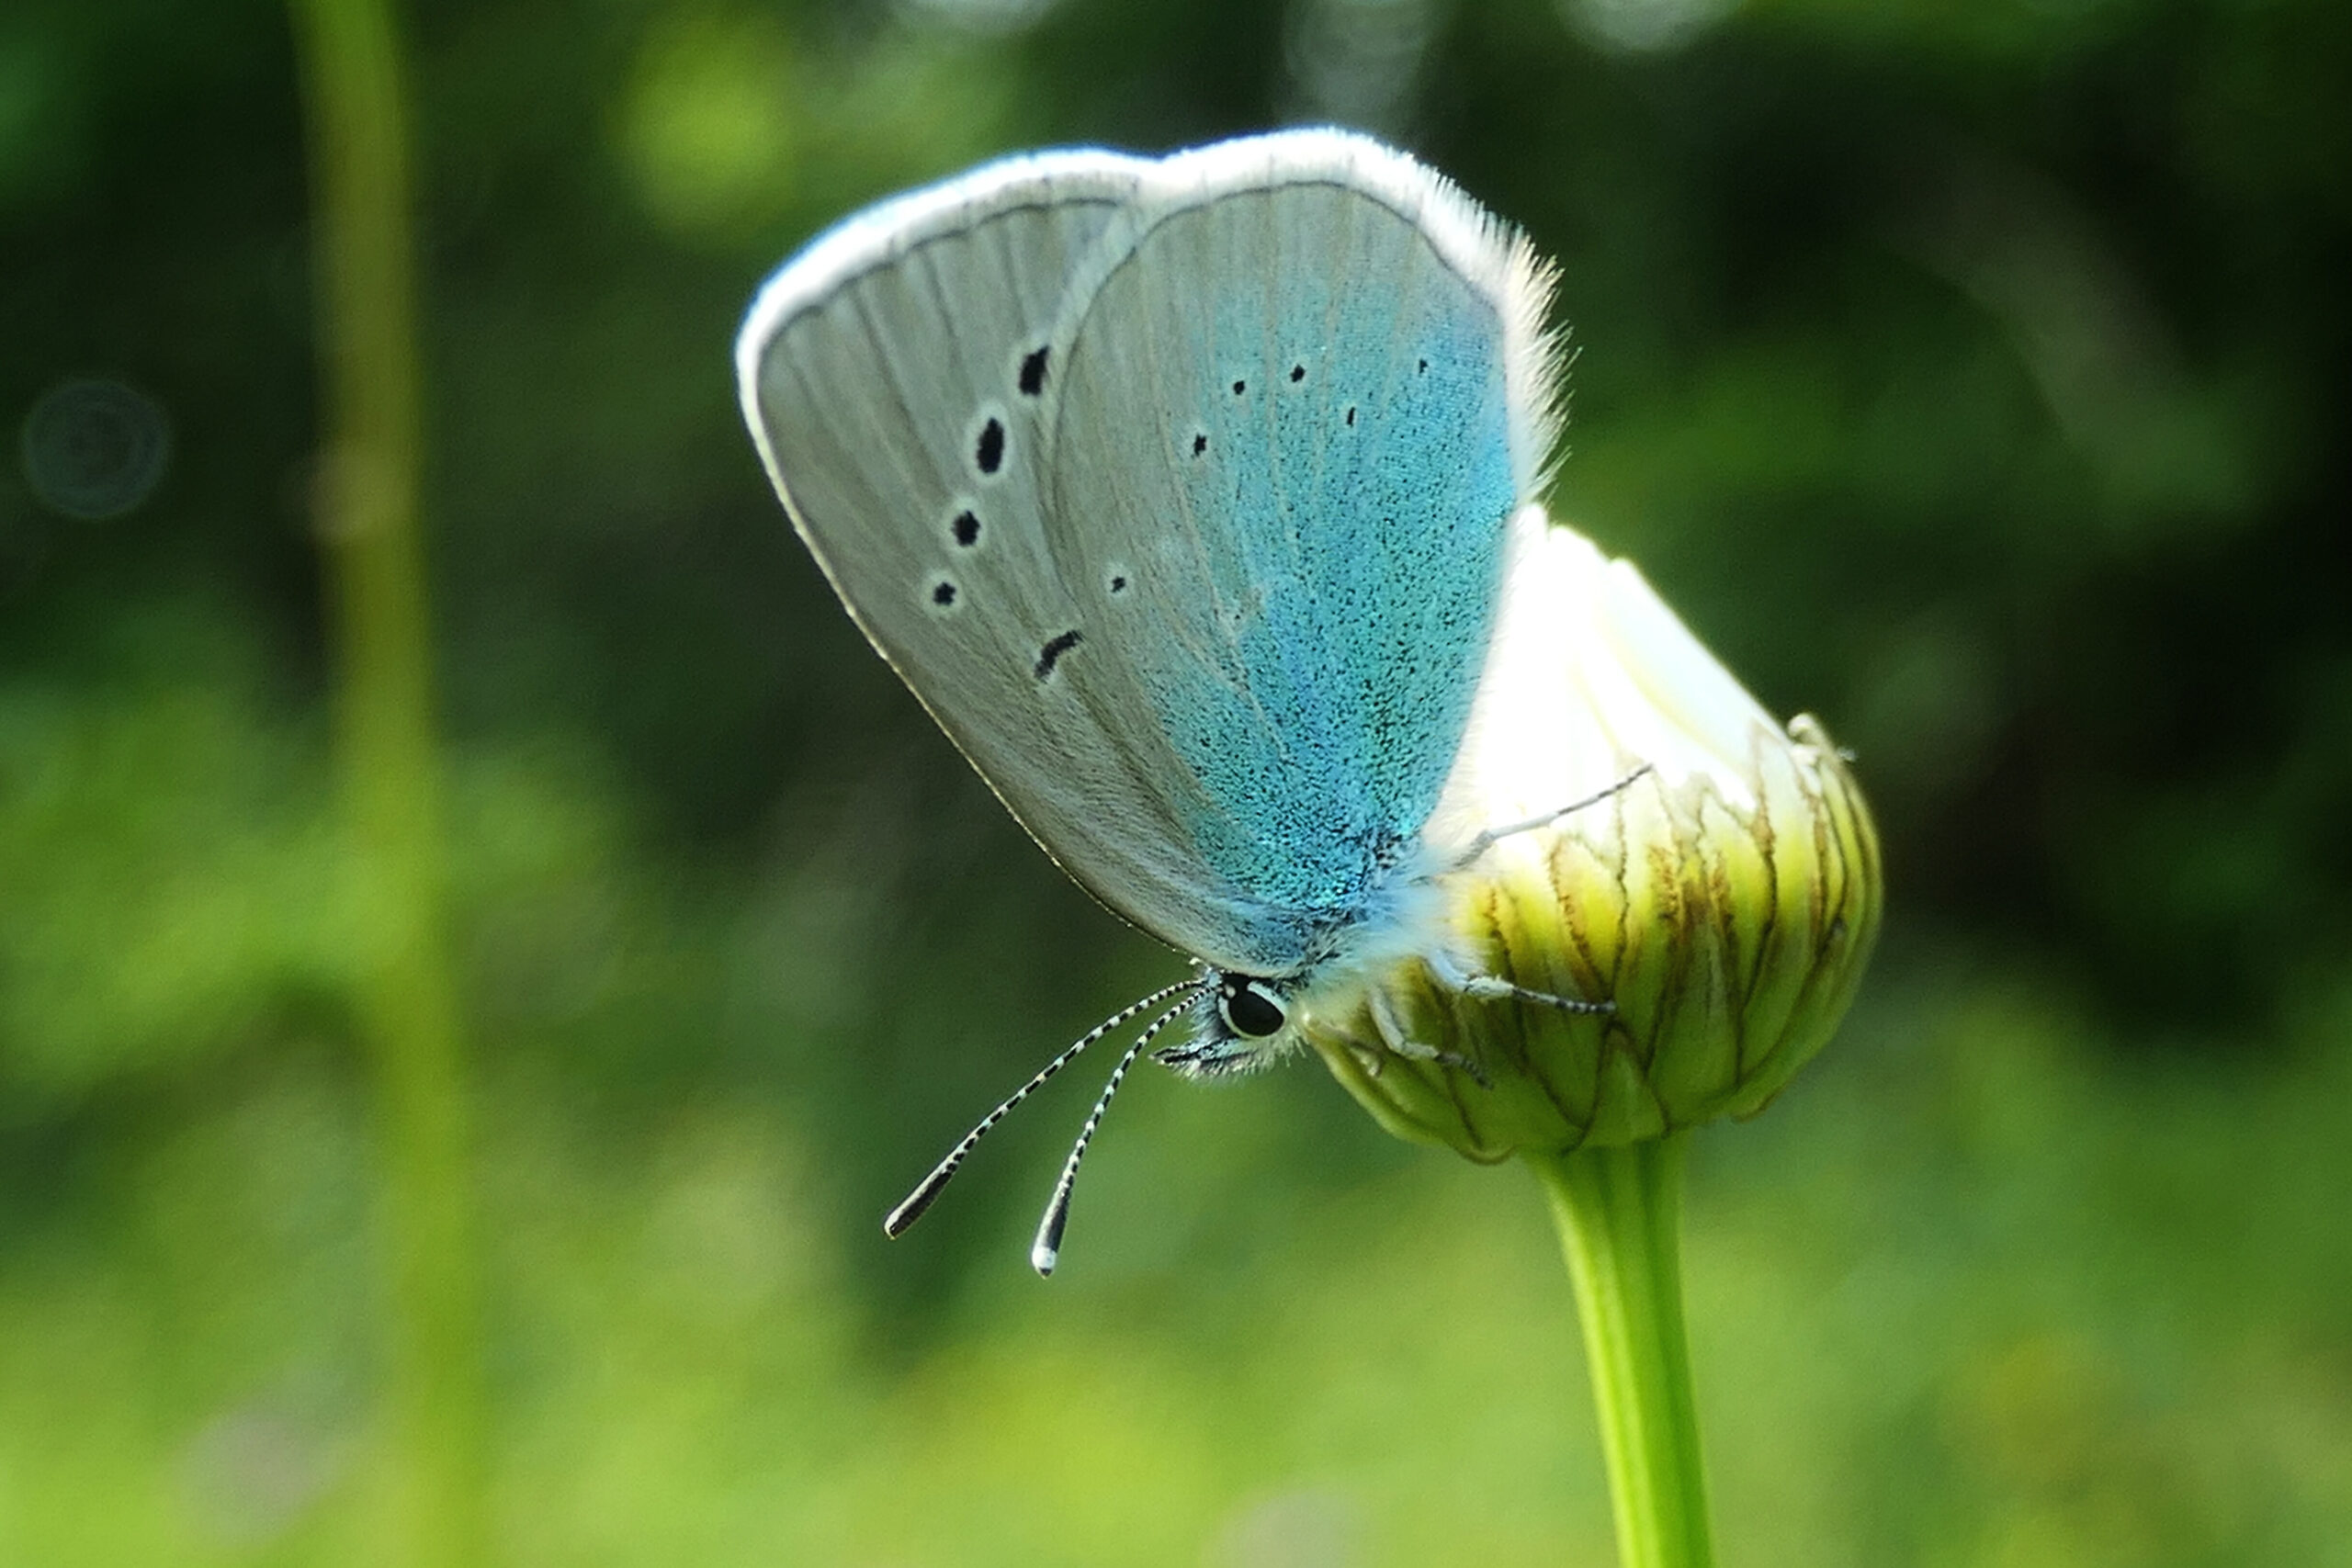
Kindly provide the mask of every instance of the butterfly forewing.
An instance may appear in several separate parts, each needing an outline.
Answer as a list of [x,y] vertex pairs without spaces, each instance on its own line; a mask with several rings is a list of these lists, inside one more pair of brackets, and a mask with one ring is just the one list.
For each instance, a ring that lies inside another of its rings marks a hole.
[[1080,260],[1132,198],[1143,164],[1108,154],[1078,152],[1020,160],[884,206],[822,238],[770,282],[746,324],[738,355],[747,415],[786,508],[860,626],[1033,832],[1116,909],[1149,926],[1148,903],[1113,891],[1169,881],[1170,868],[1138,864],[1166,835],[1138,829],[1131,769],[1040,662],[1078,625],[1078,609],[1046,554],[1039,511],[1042,429],[1057,381],[1049,346]]

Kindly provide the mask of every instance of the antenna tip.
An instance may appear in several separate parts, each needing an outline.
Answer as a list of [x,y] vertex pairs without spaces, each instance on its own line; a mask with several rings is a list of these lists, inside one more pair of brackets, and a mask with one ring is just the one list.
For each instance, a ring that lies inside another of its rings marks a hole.
[[958,1157],[951,1156],[904,1200],[886,1215],[882,1225],[886,1236],[894,1240],[904,1235],[925,1213],[955,1173],[958,1166]]
[[1069,1195],[1069,1174],[1066,1170],[1063,1183],[1057,1189],[1043,1218],[1034,1241],[1031,1255],[1032,1265],[1041,1277],[1050,1277],[1057,1265],[1068,1219]]

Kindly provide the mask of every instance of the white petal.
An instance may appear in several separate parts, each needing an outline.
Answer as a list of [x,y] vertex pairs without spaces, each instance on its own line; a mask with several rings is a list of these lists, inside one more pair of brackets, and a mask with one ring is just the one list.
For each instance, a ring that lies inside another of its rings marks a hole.
[[1758,796],[1750,774],[1758,729],[1770,743],[1786,745],[1783,730],[1663,603],[1630,562],[1609,560],[1581,534],[1552,525],[1541,508],[1530,505],[1514,517],[1509,571],[1494,647],[1433,836],[1457,841],[1480,829],[1527,819],[1605,788],[1645,762],[1669,788],[1703,774],[1735,807],[1752,808]]

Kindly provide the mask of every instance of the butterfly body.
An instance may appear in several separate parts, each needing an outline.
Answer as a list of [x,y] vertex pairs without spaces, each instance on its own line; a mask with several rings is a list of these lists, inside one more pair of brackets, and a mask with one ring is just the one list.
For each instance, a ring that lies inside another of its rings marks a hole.
[[1550,280],[1528,250],[1451,185],[1406,156],[1349,133],[1307,130],[1227,142],[1155,161],[1081,150],[1007,160],[854,217],[790,261],[760,294],[737,346],[744,412],[780,497],[855,620],[1033,836],[1099,901],[1203,966],[1189,993],[1193,1038],[1160,1058],[1195,1075],[1249,1066],[1291,1041],[1301,1015],[1348,993],[1369,967],[1416,955],[1457,971],[1432,880],[1461,851],[1441,810],[1494,637],[1515,515],[1534,500],[1555,431],[1554,356],[1541,326]]

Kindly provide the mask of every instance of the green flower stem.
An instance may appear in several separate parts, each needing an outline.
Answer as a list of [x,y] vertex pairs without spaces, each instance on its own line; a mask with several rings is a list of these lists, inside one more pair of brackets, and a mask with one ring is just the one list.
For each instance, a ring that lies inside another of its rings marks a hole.
[[372,1055],[377,1082],[390,1338],[388,1364],[389,1560],[406,1568],[467,1568],[482,1558],[481,1335],[469,1198],[465,1071],[446,928],[446,871],[435,738],[424,571],[416,524],[420,412],[406,131],[398,40],[387,0],[291,0],[311,137],[325,447],[318,501],[338,667],[337,741],[355,874],[356,1020]]
[[1588,1147],[1562,1155],[1524,1155],[1546,1190],[1574,1281],[1611,1484],[1622,1568],[1707,1568],[1712,1560],[1700,1441],[1681,1300],[1679,1221],[1685,1134],[1614,1147]]

